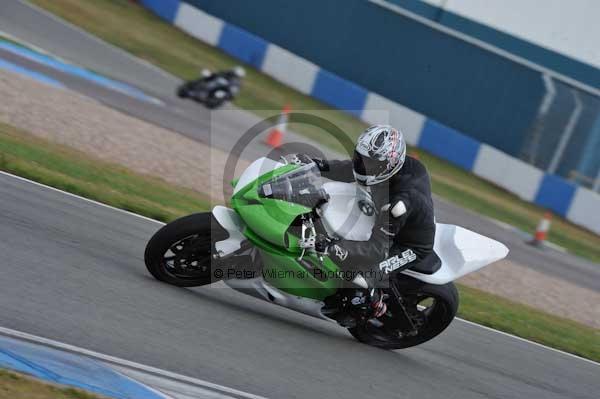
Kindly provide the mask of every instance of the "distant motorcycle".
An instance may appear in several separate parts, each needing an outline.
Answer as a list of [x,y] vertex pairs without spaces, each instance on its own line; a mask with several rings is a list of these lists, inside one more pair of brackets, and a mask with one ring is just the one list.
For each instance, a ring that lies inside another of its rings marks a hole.
[[[349,183],[324,181],[315,162],[304,163],[300,157],[293,155],[278,162],[263,157],[252,163],[233,184],[232,209],[217,205],[211,212],[189,215],[165,225],[148,242],[145,253],[145,263],[150,273],[157,279],[173,285],[186,287],[207,285],[222,280],[232,288],[275,304],[320,318],[336,322],[347,329],[360,341],[380,348],[397,349],[418,345],[440,334],[454,318],[458,305],[458,293],[452,281],[505,257],[509,251],[503,244],[458,226],[437,223],[434,249],[443,262],[441,268],[430,275],[406,268],[399,270],[400,263],[391,264],[392,258],[379,264],[379,268],[387,273],[390,267],[401,272],[380,297],[388,306],[384,315],[374,315],[370,306],[351,306],[349,291],[339,277],[340,269],[333,254],[317,252],[314,245],[317,234],[354,240],[369,240],[376,216],[371,213],[365,214],[362,206],[369,198],[364,191]],[[366,280],[357,277],[351,282],[358,288],[367,289]]]
[[210,109],[215,109],[221,106],[227,101],[232,101],[239,92],[241,85],[241,81],[245,74],[245,70],[241,67],[236,67],[231,70],[221,72],[213,73],[207,70],[202,70],[202,77],[196,80],[186,82],[177,89],[177,96],[181,98],[189,98],[204,105]]

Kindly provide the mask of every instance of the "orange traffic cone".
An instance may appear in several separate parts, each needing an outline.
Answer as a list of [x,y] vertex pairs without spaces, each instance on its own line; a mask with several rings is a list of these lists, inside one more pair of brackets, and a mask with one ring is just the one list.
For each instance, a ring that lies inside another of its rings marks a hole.
[[541,246],[545,242],[548,232],[550,228],[552,215],[550,212],[545,212],[536,229],[533,240],[528,243],[535,246]]
[[283,136],[287,129],[288,117],[289,112],[291,111],[291,107],[289,105],[285,105],[283,108],[277,125],[270,131],[265,143],[274,148],[280,147],[282,143]]

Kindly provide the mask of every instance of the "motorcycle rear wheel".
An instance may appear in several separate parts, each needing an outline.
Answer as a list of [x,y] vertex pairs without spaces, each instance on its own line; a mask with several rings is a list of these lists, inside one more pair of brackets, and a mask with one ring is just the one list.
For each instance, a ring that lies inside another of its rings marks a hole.
[[378,319],[377,324],[371,322],[348,329],[351,334],[362,343],[381,348],[390,350],[407,348],[421,344],[434,338],[447,328],[454,318],[458,309],[459,299],[458,292],[454,284],[436,285],[426,283],[411,278],[403,279],[399,283],[398,288],[402,295],[406,310],[420,322],[425,321],[423,325],[418,328],[416,334],[406,334],[386,327],[386,323],[391,324],[395,312],[402,312],[401,308],[393,293],[389,292],[391,304],[388,300],[388,314]]
[[212,274],[211,266],[213,247],[213,242],[227,238],[227,233],[219,226],[212,222],[212,213],[200,213],[186,216],[176,220],[164,226],[154,234],[146,246],[144,258],[147,269],[156,279],[176,286],[187,287],[207,285],[217,280]]

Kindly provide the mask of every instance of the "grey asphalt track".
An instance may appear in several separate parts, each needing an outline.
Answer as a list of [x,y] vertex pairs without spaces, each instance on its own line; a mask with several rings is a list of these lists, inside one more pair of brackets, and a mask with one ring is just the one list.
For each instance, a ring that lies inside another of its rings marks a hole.
[[45,337],[99,352],[273,398],[541,398],[545,399],[596,398],[600,388],[600,365],[457,320],[440,337],[419,347],[395,352],[380,350],[356,343],[345,330],[325,321],[314,319],[240,294],[222,286],[187,289],[176,288],[156,281],[149,276],[143,264],[143,251],[148,238],[161,226],[157,223],[77,198],[0,173],[0,251],[3,260],[0,269],[0,324],[5,327]]
[[122,50],[112,46],[108,46],[76,27],[54,17],[45,11],[20,0],[1,0],[0,5],[0,31],[6,32],[60,57],[65,59],[74,61],[81,66],[88,68],[105,75],[121,80],[130,82],[139,87],[152,92],[172,92],[180,80],[141,60],[133,58]]
[[[172,95],[178,79],[134,58],[86,33],[62,23],[58,20],[18,0],[5,0],[0,3],[0,30],[41,47],[45,45],[47,50],[78,64],[87,66],[97,71],[104,71],[107,75],[148,90],[150,94],[162,100],[163,105],[148,103],[99,86],[89,81],[51,69],[5,51],[0,51],[1,58],[43,73],[62,82],[69,88],[87,95],[121,111],[229,152],[233,145],[248,128],[260,120],[253,114],[234,108],[225,112],[210,112],[193,102],[179,100]],[[498,225],[489,220],[436,197],[436,216],[438,221],[460,225],[496,239],[506,244],[510,249],[509,259],[520,264],[593,290],[600,291],[600,265],[551,249],[539,250],[526,245],[522,235]],[[266,155],[270,150],[257,139],[244,149],[243,158],[250,160]],[[301,137],[288,132],[286,141],[308,141]],[[312,143],[314,147],[319,148],[318,144]]]
[[[600,390],[600,366],[457,320],[441,337],[420,347],[398,352],[381,351],[356,343],[342,328],[241,295],[226,288],[177,289],[154,281],[144,269],[142,255],[146,241],[160,225],[5,176],[0,176],[0,250],[4,259],[0,272],[0,325],[273,398],[280,397],[477,398],[595,398]],[[3,52],[0,57],[52,76],[71,88],[129,114],[226,150],[256,118],[239,109],[227,115],[210,113],[192,103],[173,99],[170,78],[156,76],[150,88],[135,82],[148,65],[136,62],[122,76],[106,73],[147,90],[165,103],[161,106],[143,102]],[[436,203],[438,220],[462,225],[505,242],[511,249],[511,258],[519,263],[600,291],[599,272],[597,266],[551,250],[539,252],[523,244],[520,236],[468,211],[438,199]],[[126,55],[104,51],[102,43],[92,40],[88,53],[66,52],[62,41],[52,39],[53,30],[44,31],[45,21],[41,16],[33,30],[25,29],[32,39],[48,36],[58,55],[101,72],[101,63],[120,65]],[[264,154],[268,148],[255,143],[243,154],[248,160]],[[84,33],[72,30],[75,42]],[[0,31],[8,29],[0,16]],[[11,16],[16,27],[19,16]],[[210,125],[218,132],[208,133]],[[2,1],[2,7],[14,0]],[[29,12],[21,17],[32,18]]]

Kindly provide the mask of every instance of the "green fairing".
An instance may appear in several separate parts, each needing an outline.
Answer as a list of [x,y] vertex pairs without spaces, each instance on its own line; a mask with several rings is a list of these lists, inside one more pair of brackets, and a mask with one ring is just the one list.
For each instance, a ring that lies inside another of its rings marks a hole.
[[293,295],[321,300],[335,293],[339,286],[340,280],[333,278],[339,269],[335,263],[327,256],[323,257],[323,263],[314,254],[308,254],[303,257],[304,264],[312,265],[312,269],[308,269],[297,260],[301,252],[296,251],[289,251],[271,244],[255,234],[251,229],[247,228],[244,232],[245,236],[259,249],[263,262],[263,277],[268,283],[281,290]]
[[335,263],[326,255],[321,262],[314,254],[307,254],[303,257],[303,261],[298,261],[300,254],[300,249],[297,244],[299,238],[288,231],[293,221],[302,214],[311,213],[311,209],[301,205],[270,198],[263,198],[258,195],[258,188],[267,181],[298,168],[294,165],[285,165],[260,177],[237,192],[231,199],[232,208],[237,212],[246,224],[246,228],[243,233],[258,249],[262,255],[263,265],[263,276],[266,281],[275,287],[290,294],[321,300],[335,293],[340,283],[334,276],[339,269]]
[[304,206],[275,199],[263,198],[259,197],[258,192],[258,188],[264,183],[276,177],[298,168],[294,165],[287,165],[263,175],[237,192],[232,198],[232,207],[241,217],[249,228],[271,243],[282,247],[286,246],[285,236],[287,231],[291,224],[299,215],[311,212],[311,209]]

